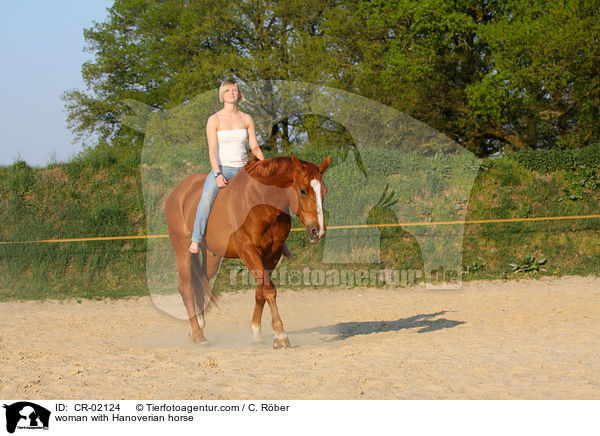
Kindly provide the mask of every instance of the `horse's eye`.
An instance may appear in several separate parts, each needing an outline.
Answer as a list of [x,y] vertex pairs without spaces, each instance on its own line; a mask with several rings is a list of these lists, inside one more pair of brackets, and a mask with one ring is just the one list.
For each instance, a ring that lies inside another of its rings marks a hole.
[[306,191],[304,189],[300,189],[301,196],[302,195],[306,195]]

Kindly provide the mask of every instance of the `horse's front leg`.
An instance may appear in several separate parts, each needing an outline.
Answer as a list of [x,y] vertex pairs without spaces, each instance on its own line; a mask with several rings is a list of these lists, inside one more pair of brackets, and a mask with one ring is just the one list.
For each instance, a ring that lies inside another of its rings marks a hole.
[[255,247],[248,245],[243,248],[240,258],[244,261],[255,278],[257,282],[257,287],[255,297],[255,307],[250,327],[253,335],[253,343],[264,343],[260,332],[263,309],[265,302],[268,302],[272,316],[272,325],[275,332],[275,338],[273,344],[274,348],[283,348],[291,346],[283,327],[276,303],[276,290],[270,279],[270,273],[282,253],[280,253],[271,261],[264,262]]
[[266,280],[263,281],[262,294],[263,298],[269,305],[272,317],[272,326],[275,333],[275,337],[273,343],[273,347],[277,349],[286,348],[291,346],[287,335],[283,327],[283,323],[280,317],[276,301],[277,291],[270,279],[270,274],[274,269],[282,254],[283,249],[281,247],[273,256],[264,262],[266,268],[265,273]]
[[252,333],[253,339],[252,339],[254,344],[264,344],[263,338],[261,334],[261,323],[263,310],[265,302],[265,299],[262,292],[262,286],[258,285],[255,294],[255,307],[250,327]]
[[268,284],[263,285],[262,291],[265,299],[269,305],[272,317],[272,326],[275,333],[275,339],[274,337],[273,347],[277,349],[286,348],[291,346],[287,335],[283,327],[283,323],[280,317],[276,301],[276,288],[271,282]]

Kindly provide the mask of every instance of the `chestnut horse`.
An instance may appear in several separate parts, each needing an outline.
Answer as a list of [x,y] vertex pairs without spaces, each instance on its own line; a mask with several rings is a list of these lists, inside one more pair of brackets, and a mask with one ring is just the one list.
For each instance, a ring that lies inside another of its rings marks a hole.
[[254,343],[264,343],[260,331],[262,314],[265,301],[269,304],[275,336],[273,344],[274,348],[283,348],[291,346],[276,305],[276,289],[270,279],[270,275],[282,255],[283,245],[289,234],[291,226],[290,210],[297,215],[305,227],[308,240],[315,243],[325,235],[322,204],[327,191],[322,176],[330,163],[330,156],[323,160],[319,167],[309,162],[298,160],[292,153],[291,157],[277,157],[260,161],[255,160],[248,163],[231,179],[226,187],[220,190],[213,204],[207,225],[205,238],[201,246],[202,262],[188,251],[197,207],[207,174],[196,174],[188,177],[178,184],[168,197],[165,204],[165,213],[170,239],[175,251],[179,282],[179,290],[190,322],[192,339],[199,343],[207,342],[202,330],[204,326],[204,311],[215,300],[208,280],[217,273],[222,258],[241,258],[257,281],[254,312],[250,326]]

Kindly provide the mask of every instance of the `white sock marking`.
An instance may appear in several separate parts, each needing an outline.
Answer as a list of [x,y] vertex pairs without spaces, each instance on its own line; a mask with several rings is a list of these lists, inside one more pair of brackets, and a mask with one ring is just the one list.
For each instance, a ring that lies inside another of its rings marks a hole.
[[322,204],[321,191],[321,186],[320,182],[316,179],[312,179],[310,184],[315,192],[316,200],[316,207],[318,216],[319,232],[319,237],[322,237],[324,234],[324,224]]
[[259,324],[259,326],[251,325],[250,328],[252,332],[254,342],[262,342],[263,340],[261,333],[261,328]]
[[200,327],[200,329],[204,329],[206,324],[205,320],[204,315],[203,313],[197,315],[197,319]]

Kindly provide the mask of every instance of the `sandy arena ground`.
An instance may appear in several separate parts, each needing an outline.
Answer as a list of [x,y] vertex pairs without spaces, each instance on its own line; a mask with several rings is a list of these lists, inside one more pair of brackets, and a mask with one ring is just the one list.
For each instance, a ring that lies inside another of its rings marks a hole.
[[265,307],[263,331],[267,346],[252,346],[248,327],[254,304],[253,291],[223,295],[219,307],[207,315],[206,336],[214,343],[209,347],[197,347],[188,340],[188,321],[180,321],[156,309],[150,298],[117,301],[18,302],[0,303],[0,397],[7,399],[463,399],[600,399],[600,278],[589,277],[567,277],[520,281],[468,282],[458,291],[433,291],[418,287],[394,290],[364,288],[311,291],[280,291],[278,298],[280,311],[294,349],[273,350],[269,310]]

